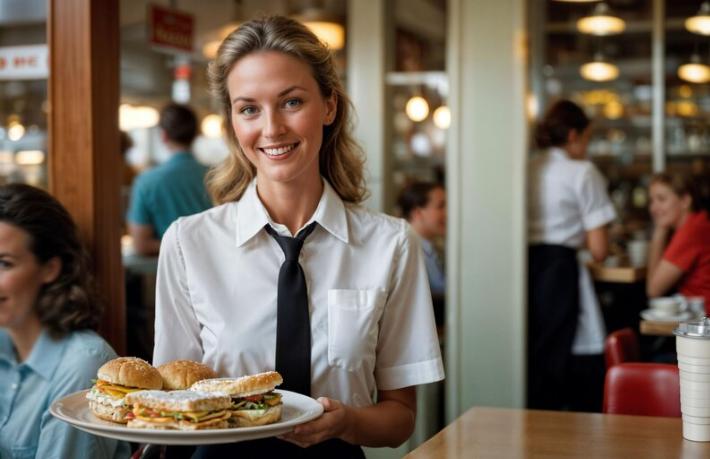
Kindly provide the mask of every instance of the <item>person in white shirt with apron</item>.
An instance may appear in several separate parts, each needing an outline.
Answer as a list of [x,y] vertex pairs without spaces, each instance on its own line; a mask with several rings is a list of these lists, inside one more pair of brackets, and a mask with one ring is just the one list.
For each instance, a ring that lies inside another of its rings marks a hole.
[[231,152],[225,162],[211,173],[208,186],[217,207],[173,222],[163,238],[158,266],[154,365],[175,359],[193,359],[207,364],[223,376],[235,377],[274,369],[282,373],[284,382],[279,388],[318,398],[326,413],[280,438],[199,447],[194,457],[364,458],[361,446],[399,446],[413,433],[416,410],[415,386],[443,379],[443,367],[436,333],[427,276],[418,239],[405,221],[370,211],[358,205],[365,198],[363,156],[350,134],[350,103],[339,80],[330,51],[301,23],[279,16],[245,22],[225,39],[209,69],[210,84],[221,105]]
[[571,397],[585,397],[569,386],[573,355],[602,354],[605,335],[605,328],[589,272],[577,255],[578,250],[586,247],[597,262],[606,258],[608,247],[607,225],[617,216],[607,193],[605,180],[593,164],[585,159],[590,133],[590,122],[582,109],[572,102],[563,99],[551,106],[536,132],[536,143],[546,151],[530,159],[527,192],[529,260],[528,283],[528,407],[538,409],[563,409],[569,407]]

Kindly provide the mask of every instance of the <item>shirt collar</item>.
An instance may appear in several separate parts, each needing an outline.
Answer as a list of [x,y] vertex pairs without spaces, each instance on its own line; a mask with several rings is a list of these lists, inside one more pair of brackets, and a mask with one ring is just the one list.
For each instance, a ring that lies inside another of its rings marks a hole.
[[557,147],[550,147],[548,151],[549,151],[550,155],[551,156],[556,159],[569,159],[569,158],[566,152],[563,148]]
[[180,151],[176,151],[172,153],[168,160],[168,162],[174,162],[181,161],[192,158],[192,153],[188,150],[182,150]]
[[16,364],[16,358],[13,350],[14,346],[12,341],[8,333],[1,329],[0,330],[0,361],[5,361],[13,365]]
[[432,243],[427,239],[422,237],[420,237],[421,245],[423,252],[429,255],[433,253],[434,252]]
[[23,363],[45,379],[50,380],[62,358],[66,340],[65,338],[57,340],[52,339],[44,328],[32,349],[29,358]]
[[[237,246],[241,246],[258,233],[267,224],[271,224],[278,229],[279,226],[272,221],[266,209],[258,196],[256,186],[256,177],[249,185],[240,200],[236,203],[237,207],[236,242]],[[345,206],[341,199],[326,180],[323,180],[324,190],[315,212],[307,224],[315,221],[326,230],[346,244],[349,240],[347,218]]]

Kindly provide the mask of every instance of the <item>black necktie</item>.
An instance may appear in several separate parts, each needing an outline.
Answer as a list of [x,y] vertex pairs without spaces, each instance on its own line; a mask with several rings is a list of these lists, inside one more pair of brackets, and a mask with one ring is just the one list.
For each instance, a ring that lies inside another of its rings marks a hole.
[[311,378],[311,333],[307,289],[304,273],[298,261],[299,254],[306,238],[315,228],[316,222],[312,222],[294,238],[280,235],[269,225],[265,226],[266,231],[276,240],[284,253],[285,259],[280,269],[278,279],[277,312],[277,331],[275,365],[276,369],[282,376],[284,381],[280,388],[310,396]]

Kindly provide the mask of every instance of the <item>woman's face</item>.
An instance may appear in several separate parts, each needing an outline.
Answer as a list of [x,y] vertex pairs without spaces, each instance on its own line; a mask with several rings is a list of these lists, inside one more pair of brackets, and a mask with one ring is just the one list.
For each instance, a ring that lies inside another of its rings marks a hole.
[[19,329],[29,321],[38,320],[34,308],[41,286],[56,279],[59,271],[58,262],[56,258],[45,264],[40,264],[30,249],[30,235],[19,227],[0,221],[0,326],[12,329]]
[[237,61],[226,79],[232,105],[231,122],[238,142],[250,162],[255,166],[260,185],[272,183],[304,184],[319,179],[319,154],[323,138],[323,127],[333,122],[336,110],[335,97],[324,98],[307,64],[292,56],[274,51],[251,53]]
[[649,193],[650,197],[650,205],[649,209],[655,224],[664,227],[670,227],[675,228],[681,223],[689,208],[689,200],[688,196],[682,197],[675,193],[671,187],[663,183],[655,182],[650,185]]

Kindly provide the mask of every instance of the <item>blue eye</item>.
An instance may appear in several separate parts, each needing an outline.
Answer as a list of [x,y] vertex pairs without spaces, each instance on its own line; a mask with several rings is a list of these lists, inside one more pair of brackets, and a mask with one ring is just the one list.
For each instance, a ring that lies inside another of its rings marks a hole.
[[286,101],[284,105],[288,108],[296,108],[300,106],[304,102],[300,99],[298,98],[291,98]]
[[256,107],[252,106],[244,106],[246,107],[242,107],[239,111],[239,113],[243,115],[250,116],[254,115],[258,112],[257,111]]
[[3,269],[12,267],[12,263],[9,262],[5,260],[0,260],[0,269]]

